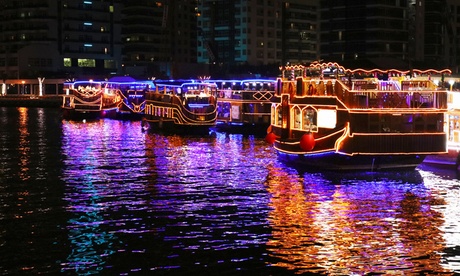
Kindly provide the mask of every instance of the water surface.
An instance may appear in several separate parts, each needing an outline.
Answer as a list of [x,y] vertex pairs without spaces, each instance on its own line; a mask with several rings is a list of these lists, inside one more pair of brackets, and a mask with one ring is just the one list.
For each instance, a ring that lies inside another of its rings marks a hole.
[[415,275],[419,273],[452,275],[460,272],[460,232],[459,213],[460,183],[455,173],[426,167],[404,173],[343,174],[300,171],[278,161],[275,153],[262,137],[214,132],[205,137],[164,135],[142,132],[140,122],[101,120],[84,122],[62,120],[59,109],[21,108],[0,108],[0,256],[0,274],[21,274],[58,273],[84,275],[103,273],[112,275],[171,274],[214,274],[233,275],[237,273],[264,275],[295,274],[361,275],[367,273]]

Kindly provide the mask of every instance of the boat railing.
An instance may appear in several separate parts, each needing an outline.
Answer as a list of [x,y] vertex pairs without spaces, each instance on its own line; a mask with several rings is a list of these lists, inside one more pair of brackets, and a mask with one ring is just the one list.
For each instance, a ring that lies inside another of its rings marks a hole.
[[222,99],[246,100],[267,101],[269,101],[272,97],[274,95],[274,91],[266,90],[267,89],[255,90],[237,90],[227,89],[223,89],[219,91],[219,98]]
[[348,108],[355,109],[375,109],[390,108],[403,109],[412,108],[419,109],[426,108],[447,109],[447,91],[443,90],[439,90],[429,81],[405,81],[401,82],[401,87],[399,87],[397,82],[387,83],[384,91],[380,82],[366,84],[357,82],[352,84],[350,90],[350,86],[338,80],[335,91],[339,99],[343,101]]
[[405,109],[411,108],[416,109],[430,108],[447,109],[447,91],[439,89],[432,81],[428,80],[387,81],[371,80],[327,79],[322,80],[312,79],[298,78],[295,80],[287,80],[279,81],[275,89],[276,95],[285,94],[289,94],[292,98],[296,97],[317,96],[335,96],[344,103],[347,108],[354,109],[380,109],[384,108]]

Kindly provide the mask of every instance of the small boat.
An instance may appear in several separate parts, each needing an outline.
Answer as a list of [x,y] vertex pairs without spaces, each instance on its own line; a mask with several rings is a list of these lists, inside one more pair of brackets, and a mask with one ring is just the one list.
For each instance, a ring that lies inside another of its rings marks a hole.
[[274,94],[274,89],[275,79],[248,79],[246,80],[207,80],[216,84],[219,89],[219,94],[217,104],[217,120],[216,129],[222,131],[244,133],[265,134],[266,129],[270,124],[271,100]]
[[189,134],[200,134],[209,133],[211,127],[215,127],[217,112],[217,86],[213,83],[207,83],[199,81],[178,82],[170,81],[154,81],[155,89],[145,93],[146,101],[143,122],[143,127],[156,131],[160,131]]
[[[275,84],[275,94],[272,99],[271,124],[267,130],[266,140],[273,145],[280,159],[308,168],[326,170],[365,170],[369,171],[391,169],[413,169],[421,163],[427,155],[442,154],[446,153],[446,133],[444,129],[444,116],[447,111],[447,91],[439,88],[430,78],[436,74],[451,74],[450,70],[428,70],[424,71],[413,69],[409,71],[374,69],[370,70],[358,69],[354,70],[346,69],[335,63],[313,63],[309,66],[297,65],[280,67],[282,74]],[[323,72],[334,72],[328,78]],[[425,76],[415,78],[414,74]]]
[[97,81],[90,80],[88,81],[79,81],[64,83],[65,94],[63,97],[62,109],[64,118],[69,119],[88,119],[111,118],[115,118],[121,101],[119,87],[117,82]]
[[120,94],[122,101],[120,107],[117,113],[117,119],[141,120],[144,116],[145,104],[145,95],[147,91],[151,90],[154,86],[152,81],[133,81],[129,82],[119,82]]

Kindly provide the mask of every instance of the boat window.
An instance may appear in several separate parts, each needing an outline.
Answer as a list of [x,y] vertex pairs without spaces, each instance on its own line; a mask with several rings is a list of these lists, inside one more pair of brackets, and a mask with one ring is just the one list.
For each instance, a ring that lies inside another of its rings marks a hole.
[[332,109],[319,109],[316,115],[317,117],[317,126],[319,127],[332,129],[336,127],[337,121],[337,117],[336,110]]
[[302,115],[303,123],[303,129],[309,131],[317,131],[316,120],[316,113],[314,109],[310,108],[307,108],[303,110],[303,117]]
[[277,120],[276,125],[281,126],[282,124],[282,108],[283,107],[279,106],[276,108]]
[[301,129],[301,123],[302,119],[301,112],[300,108],[297,105],[293,110],[294,115],[293,118],[293,122],[294,128],[299,129]]

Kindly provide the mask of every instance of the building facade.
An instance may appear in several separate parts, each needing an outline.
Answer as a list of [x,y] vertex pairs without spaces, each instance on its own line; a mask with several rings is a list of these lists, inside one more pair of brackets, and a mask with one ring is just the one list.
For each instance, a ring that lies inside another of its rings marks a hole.
[[454,33],[452,25],[454,21],[451,13],[453,2],[459,2],[455,0],[409,0],[375,1],[347,0],[331,1],[321,0],[321,35],[320,39],[321,43],[320,51],[322,59],[326,60],[358,65],[374,65],[380,67],[406,68],[415,66],[422,67],[453,68],[451,57],[456,56]]
[[0,1],[0,27],[2,31],[0,35],[0,73],[4,78],[33,78],[41,76],[74,78],[79,77],[108,77],[121,71],[121,42],[120,37],[121,27],[120,23],[121,11],[120,3],[116,1],[48,0],[31,0],[17,1]]
[[196,48],[197,40],[197,1],[191,0],[171,0],[153,1],[141,0],[139,1],[125,1],[123,11],[122,27],[123,47],[123,61],[124,73],[135,76],[184,78],[189,77],[195,77],[206,72],[206,66],[198,66]]
[[215,71],[219,72],[223,75],[234,74],[250,75],[252,71],[264,74],[277,74],[278,66],[290,62],[308,62],[318,59],[318,5],[317,1],[309,1],[295,0],[291,1],[269,0],[238,0],[234,1],[226,0],[215,1],[209,0],[199,1],[198,8],[199,14],[197,23],[198,27],[197,62],[212,64]]
[[114,75],[129,75],[139,78],[194,78],[204,74],[219,77],[244,76],[276,76],[280,65],[291,63],[308,63],[316,60],[333,61],[341,63],[367,60],[378,66],[387,67],[391,66],[422,65],[456,69],[460,61],[459,53],[460,7],[459,0],[382,0],[375,1],[351,0],[326,1],[322,0],[155,0],[0,0],[0,76],[4,79],[36,78],[42,76],[64,78],[109,78]]

